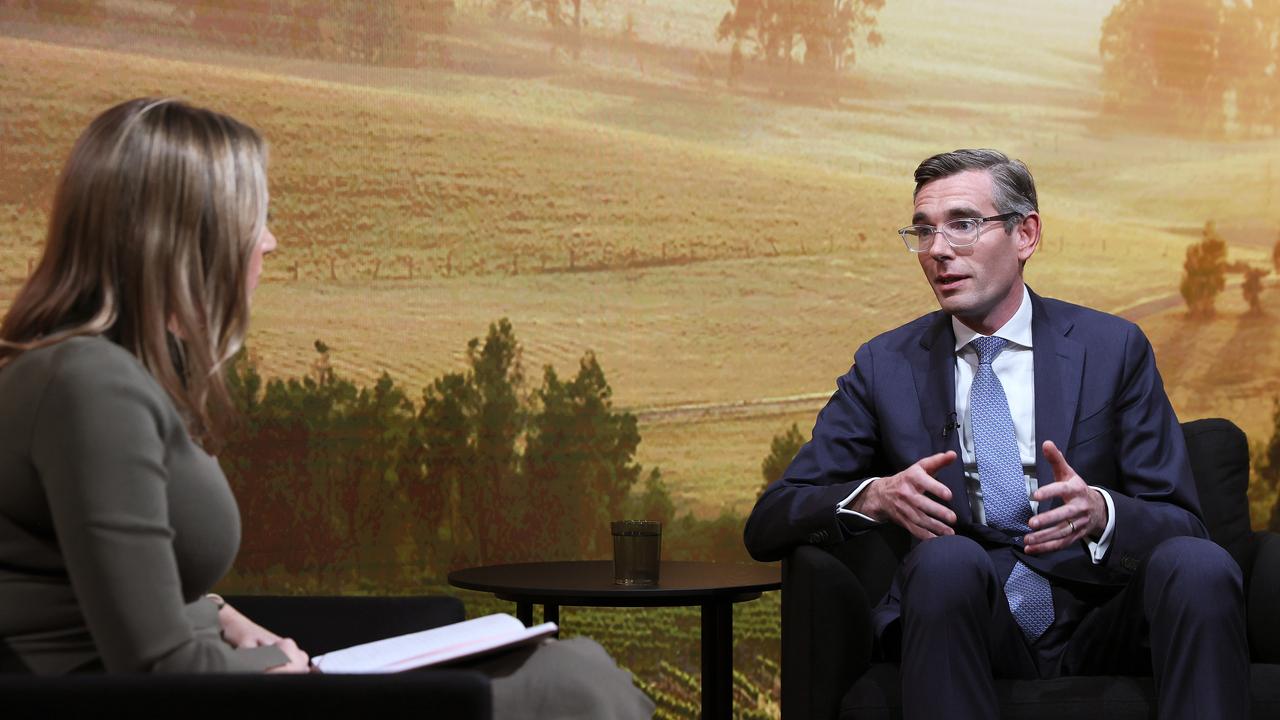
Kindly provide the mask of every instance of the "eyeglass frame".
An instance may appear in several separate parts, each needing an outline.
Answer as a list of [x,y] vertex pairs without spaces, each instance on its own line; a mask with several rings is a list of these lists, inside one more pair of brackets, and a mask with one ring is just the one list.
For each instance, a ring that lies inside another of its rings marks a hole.
[[[972,242],[966,243],[956,243],[943,227],[932,225],[914,224],[900,228],[897,232],[910,253],[917,254],[927,252],[927,248],[913,248],[911,242],[906,239],[907,235],[914,228],[931,228],[934,235],[942,235],[951,248],[965,248],[975,246],[980,238],[983,225],[988,222],[1005,221],[1019,217],[1025,217],[1024,213],[1014,211],[986,217],[978,217],[956,218],[946,221],[943,225],[959,221],[978,221],[978,226],[974,232],[974,238]],[[931,235],[929,242],[931,247],[933,240]]]

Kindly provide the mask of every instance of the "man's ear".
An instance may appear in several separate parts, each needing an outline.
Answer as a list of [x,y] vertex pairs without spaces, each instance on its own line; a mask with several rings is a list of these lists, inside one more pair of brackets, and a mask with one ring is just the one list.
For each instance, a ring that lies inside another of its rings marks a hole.
[[1041,237],[1041,219],[1038,212],[1033,211],[1022,219],[1014,230],[1014,237],[1019,260],[1025,263],[1038,248]]

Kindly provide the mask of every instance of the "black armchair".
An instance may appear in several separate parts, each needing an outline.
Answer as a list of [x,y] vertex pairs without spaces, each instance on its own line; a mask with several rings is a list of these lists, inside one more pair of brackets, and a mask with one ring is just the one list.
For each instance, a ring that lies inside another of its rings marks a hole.
[[[341,718],[426,716],[472,720],[487,720],[492,714],[489,679],[477,671],[434,669],[420,672],[391,675],[332,676],[320,675],[79,675],[58,677],[0,674],[0,695],[5,718],[48,717],[188,717],[233,718],[254,717]],[[282,636],[292,637],[304,650],[314,655],[356,644],[464,620],[462,602],[450,597],[321,597],[245,596],[227,599],[245,615]]]
[[[910,537],[898,527],[884,527],[833,546],[798,546],[783,562],[782,629],[782,713],[788,720],[811,718],[858,720],[901,717],[901,690],[897,664],[886,662],[873,636],[869,612],[887,590],[896,567],[909,548]],[[1212,538],[1234,557],[1244,572],[1249,642],[1252,659],[1251,693],[1253,718],[1280,718],[1280,534],[1250,531],[1247,494],[1249,453],[1244,432],[1224,419],[1207,419],[1182,424],[1206,523]],[[1004,718],[1153,718],[1156,695],[1151,677],[1061,677],[1053,680],[998,680],[996,687]]]

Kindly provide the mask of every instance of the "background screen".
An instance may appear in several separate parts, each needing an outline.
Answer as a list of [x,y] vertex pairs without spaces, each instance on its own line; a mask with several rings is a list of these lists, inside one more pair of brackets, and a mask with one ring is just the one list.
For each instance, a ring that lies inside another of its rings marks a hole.
[[[1046,234],[1025,275],[1035,292],[1130,317],[1147,332],[1179,418],[1227,416],[1248,431],[1256,454],[1251,500],[1255,528],[1270,524],[1280,463],[1274,399],[1280,392],[1277,272],[1280,12],[1262,1],[902,0],[427,0],[372,3],[312,0],[0,2],[0,309],[4,309],[39,257],[56,177],[76,137],[101,110],[133,96],[178,96],[257,126],[270,143],[271,228],[280,241],[254,299],[252,331],[232,376],[245,421],[220,456],[245,516],[241,555],[223,591],[453,593],[442,580],[450,569],[513,560],[609,557],[609,519],[663,519],[665,558],[745,560],[740,527],[766,479],[780,474],[861,343],[937,306],[895,229],[910,222],[913,167],[926,156],[962,147],[995,147],[1028,163],[1037,180]],[[691,716],[697,704],[697,610],[570,610],[562,618],[567,634],[592,634],[639,677],[669,717]],[[737,710],[742,717],[777,716],[778,600],[774,592],[736,609]],[[463,594],[472,615],[511,607],[480,595]]]

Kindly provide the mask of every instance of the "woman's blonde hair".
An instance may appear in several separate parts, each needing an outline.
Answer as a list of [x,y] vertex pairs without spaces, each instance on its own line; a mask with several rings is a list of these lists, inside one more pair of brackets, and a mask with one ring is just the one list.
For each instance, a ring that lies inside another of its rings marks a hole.
[[104,335],[135,355],[165,389],[186,420],[192,435],[208,447],[232,408],[221,368],[241,347],[248,325],[250,259],[265,227],[268,202],[265,143],[256,131],[228,116],[174,100],[142,98],[119,104],[98,116],[76,142],[58,183],[42,259],[14,300],[0,328],[0,368],[25,351],[50,345],[74,336]]

